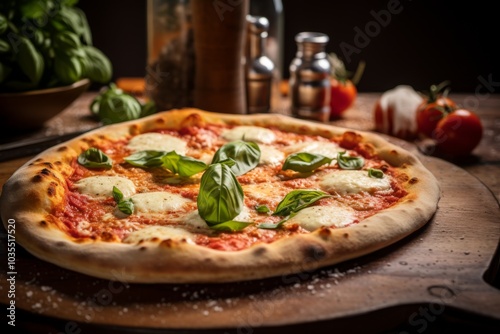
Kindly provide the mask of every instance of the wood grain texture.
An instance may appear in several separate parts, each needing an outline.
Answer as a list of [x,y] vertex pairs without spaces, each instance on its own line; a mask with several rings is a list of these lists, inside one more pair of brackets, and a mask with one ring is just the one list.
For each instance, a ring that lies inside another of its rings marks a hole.
[[[50,332],[63,332],[71,320],[84,332],[99,333],[144,332],[140,329],[205,329],[209,332],[247,333],[272,333],[277,329],[292,332],[310,331],[331,333],[333,329],[357,333],[391,331],[416,333],[422,331],[429,333],[471,328],[486,333],[497,331],[500,327],[500,291],[484,281],[498,279],[500,227],[500,211],[497,198],[500,194],[500,149],[498,145],[500,126],[498,115],[499,97],[492,96],[480,102],[478,111],[485,127],[485,135],[471,160],[457,165],[435,158],[420,156],[424,163],[437,177],[442,187],[442,196],[437,213],[430,223],[406,239],[371,255],[320,270],[258,281],[219,285],[129,284],[118,269],[115,281],[100,280],[66,270],[36,259],[18,246],[16,250],[16,304],[20,323],[27,331]],[[87,116],[86,103],[94,96],[90,92],[36,135],[59,133],[65,129],[78,129],[83,119],[83,126],[96,126]],[[345,113],[345,118],[332,124],[366,130],[372,130],[371,109],[379,94],[361,94],[354,107]],[[0,163],[0,185],[4,182],[27,158]],[[6,268],[2,263],[0,274],[0,291],[8,291]],[[416,153],[416,148],[410,143],[390,138],[393,142]],[[6,293],[0,293],[0,303],[8,303]],[[6,239],[2,233],[1,248],[4,255]],[[470,96],[460,95],[455,98],[463,103]]]

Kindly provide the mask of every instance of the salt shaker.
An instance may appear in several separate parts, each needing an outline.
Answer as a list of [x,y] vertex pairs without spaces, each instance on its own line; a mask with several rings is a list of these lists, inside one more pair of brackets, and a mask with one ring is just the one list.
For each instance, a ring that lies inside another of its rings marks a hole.
[[297,51],[296,56],[292,61],[290,67],[290,89],[291,107],[292,115],[298,118],[325,122],[329,120],[330,110],[330,100],[331,90],[330,77],[331,65],[328,59],[325,51],[325,47],[329,40],[328,36],[322,33],[314,32],[303,32],[296,35],[295,40],[297,44]]
[[266,40],[268,36],[269,22],[266,17],[247,15],[247,28],[248,35],[247,40],[246,63],[246,80],[247,112],[252,114],[255,113],[266,113],[270,112],[271,106],[271,96],[273,73],[275,67],[273,62],[265,53]]

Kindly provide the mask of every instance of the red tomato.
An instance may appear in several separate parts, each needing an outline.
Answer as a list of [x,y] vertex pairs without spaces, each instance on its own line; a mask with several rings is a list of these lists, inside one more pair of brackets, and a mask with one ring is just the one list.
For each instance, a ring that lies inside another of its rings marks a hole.
[[429,102],[429,99],[425,100],[421,103],[417,109],[416,116],[418,132],[427,136],[428,137],[432,137],[432,134],[436,127],[438,123],[445,115],[453,110],[457,107],[454,101],[449,98],[445,97],[439,97],[433,102]]
[[332,78],[331,81],[331,92],[330,109],[331,107],[330,119],[336,119],[340,117],[343,113],[346,110],[353,104],[356,98],[357,94],[357,89],[351,80],[342,81]]
[[436,140],[437,149],[440,154],[454,157],[465,156],[471,153],[474,148],[478,145],[482,137],[483,129],[482,125],[478,116],[469,110],[463,109],[457,109],[439,121],[435,129],[432,134],[432,138]]

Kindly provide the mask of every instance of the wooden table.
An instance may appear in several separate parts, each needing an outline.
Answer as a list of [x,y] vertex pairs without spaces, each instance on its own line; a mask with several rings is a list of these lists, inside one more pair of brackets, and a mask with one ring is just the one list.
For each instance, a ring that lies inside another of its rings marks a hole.
[[[125,329],[114,325],[127,325],[127,332],[135,332],[136,327],[173,328],[219,328],[226,323],[228,333],[253,332],[271,333],[278,325],[283,330],[311,330],[330,333],[334,328],[359,332],[383,330],[417,332],[425,326],[427,334],[441,332],[446,328],[457,331],[463,328],[485,332],[500,329],[500,291],[484,282],[483,275],[486,270],[489,283],[500,287],[498,251],[494,258],[500,235],[499,200],[500,194],[500,96],[477,97],[472,94],[456,94],[451,96],[459,103],[477,103],[476,111],[482,120],[485,129],[483,139],[468,161],[451,163],[435,158],[420,156],[424,163],[443,184],[443,195],[437,215],[428,226],[411,237],[376,254],[309,274],[293,284],[273,279],[250,283],[219,286],[159,285],[133,285],[124,293],[114,293],[112,304],[93,314],[88,323],[85,317],[86,303],[100,291],[108,288],[109,282],[90,278],[44,263],[19,249],[22,260],[18,282],[18,313],[20,321],[42,326],[40,332],[63,331],[73,317],[80,320],[77,329],[86,329],[90,332],[120,332]],[[99,124],[89,116],[88,105],[96,93],[87,93],[59,116],[47,123],[46,127],[34,133],[17,135],[16,139],[35,138],[94,128]],[[344,118],[331,123],[362,130],[373,131],[372,110],[379,93],[364,93],[359,95],[354,107],[347,111]],[[0,184],[4,183],[14,170],[31,157],[25,157],[0,163]],[[1,302],[7,304],[4,266],[0,272]],[[388,139],[418,154],[415,144],[392,138]],[[48,300],[59,308],[55,317],[49,307],[40,309],[40,303],[45,307]],[[95,323],[111,325],[96,328]],[[73,309],[81,311],[79,319]],[[359,310],[353,310],[353,305],[359,305]],[[236,315],[245,321],[239,323]]]

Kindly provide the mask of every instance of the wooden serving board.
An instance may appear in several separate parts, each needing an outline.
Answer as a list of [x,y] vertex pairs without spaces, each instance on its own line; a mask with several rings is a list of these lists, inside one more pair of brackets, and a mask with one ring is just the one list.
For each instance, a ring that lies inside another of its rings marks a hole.
[[[98,279],[60,268],[31,256],[18,245],[16,252],[16,288],[17,326],[29,331],[37,329],[42,333],[77,333],[79,329],[84,333],[147,333],[201,330],[225,333],[264,333],[284,330],[302,332],[309,330],[316,332],[360,332],[401,331],[417,333],[434,328],[439,333],[444,328],[457,330],[470,328],[494,332],[500,328],[500,291],[486,282],[492,282],[497,275],[499,266],[498,249],[500,234],[499,204],[487,188],[475,178],[459,167],[435,158],[421,157],[424,163],[437,177],[443,190],[438,212],[426,226],[409,237],[380,251],[358,259],[320,270],[262,280],[230,284],[197,285],[155,284],[127,284],[127,279],[118,269],[116,282]],[[8,286],[5,267],[3,263],[0,278],[0,300],[4,305],[9,302],[7,295]],[[0,177],[2,183],[24,160],[1,164]],[[6,239],[4,235],[1,239],[3,255],[6,248]],[[5,254],[1,260],[7,262]]]

